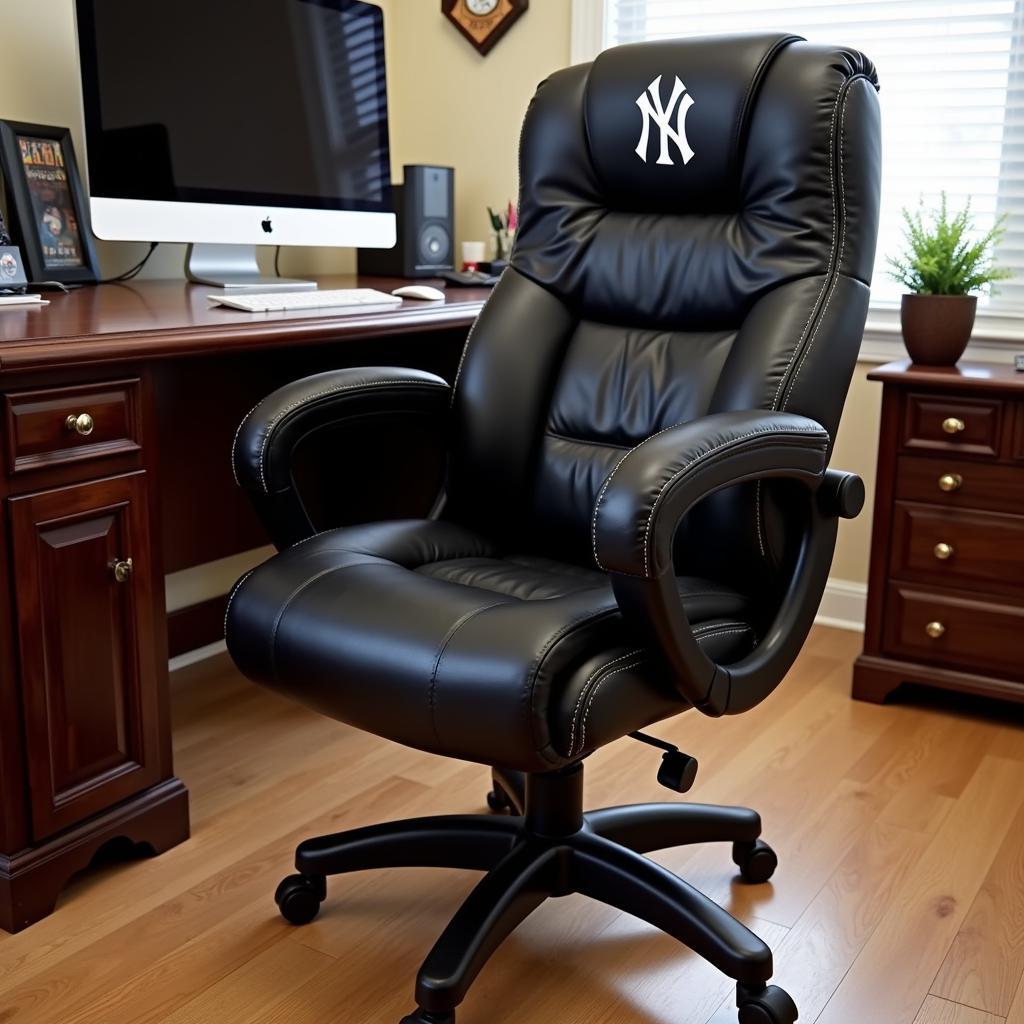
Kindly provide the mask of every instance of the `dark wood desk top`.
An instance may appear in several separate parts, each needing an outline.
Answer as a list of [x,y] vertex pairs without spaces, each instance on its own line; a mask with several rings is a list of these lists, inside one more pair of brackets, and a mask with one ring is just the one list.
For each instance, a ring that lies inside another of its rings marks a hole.
[[963,361],[951,367],[921,365],[902,360],[880,366],[868,373],[868,379],[927,387],[949,388],[953,386],[965,390],[990,391],[1009,391],[1024,388],[1024,373],[1016,372],[1009,356],[1006,364]]
[[[394,311],[340,315],[325,310],[251,314],[210,305],[207,298],[214,288],[182,282],[142,280],[124,284],[87,287],[68,294],[46,293],[51,303],[41,308],[9,307],[0,309],[0,372],[208,354],[285,345],[292,342],[315,343],[466,326],[474,321],[491,289],[448,287],[444,304],[407,300]],[[385,291],[410,282],[380,278],[333,277],[319,279],[321,288],[374,287]],[[440,281],[416,282],[443,286]]]

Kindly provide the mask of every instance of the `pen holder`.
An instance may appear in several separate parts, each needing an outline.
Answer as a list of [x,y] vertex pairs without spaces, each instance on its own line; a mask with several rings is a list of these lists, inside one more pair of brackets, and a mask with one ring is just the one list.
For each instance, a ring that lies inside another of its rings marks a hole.
[[511,253],[513,233],[506,230],[494,232],[492,236],[493,240],[494,259],[501,260],[507,260]]

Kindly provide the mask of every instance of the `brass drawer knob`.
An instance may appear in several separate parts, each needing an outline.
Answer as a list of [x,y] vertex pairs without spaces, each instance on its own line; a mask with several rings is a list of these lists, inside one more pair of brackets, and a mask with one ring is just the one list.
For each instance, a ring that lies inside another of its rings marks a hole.
[[925,631],[930,638],[935,639],[941,638],[944,634],[946,630],[944,625],[938,621],[931,621],[925,627]]
[[91,434],[94,428],[94,421],[90,414],[86,413],[67,415],[65,422],[66,429],[84,436]]
[[113,575],[117,583],[124,583],[128,581],[133,572],[133,561],[130,557],[126,559],[116,561],[113,565]]
[[957,473],[947,473],[939,477],[938,481],[938,485],[941,491],[948,493],[958,491],[961,487],[963,483],[962,475]]
[[956,434],[965,431],[965,424],[962,419],[955,417],[948,417],[942,421],[942,430],[948,434]]
[[954,552],[953,546],[944,542],[938,542],[933,549],[933,553],[936,559],[943,560],[947,560],[953,556]]

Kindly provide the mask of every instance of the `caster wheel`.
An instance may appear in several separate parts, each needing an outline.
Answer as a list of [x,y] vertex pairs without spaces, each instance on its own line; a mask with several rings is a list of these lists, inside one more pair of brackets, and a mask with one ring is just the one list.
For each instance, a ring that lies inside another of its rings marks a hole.
[[453,1011],[445,1014],[434,1014],[420,1010],[403,1018],[399,1024],[455,1024],[455,1015]]
[[275,891],[275,900],[284,919],[295,925],[307,924],[317,916],[320,904],[325,895],[324,880],[298,874],[293,874],[283,879]]
[[778,865],[778,857],[769,845],[760,839],[750,843],[734,843],[733,848],[733,861],[739,868],[742,879],[746,882],[752,884],[758,884],[766,882],[772,877]]
[[504,813],[511,810],[511,803],[505,791],[495,783],[495,788],[487,794],[486,798],[488,807],[496,813]]
[[745,995],[741,989],[738,997],[739,1005],[738,1018],[740,1024],[795,1024],[799,1016],[797,1008],[791,997],[782,989],[776,986],[769,986],[756,995]]

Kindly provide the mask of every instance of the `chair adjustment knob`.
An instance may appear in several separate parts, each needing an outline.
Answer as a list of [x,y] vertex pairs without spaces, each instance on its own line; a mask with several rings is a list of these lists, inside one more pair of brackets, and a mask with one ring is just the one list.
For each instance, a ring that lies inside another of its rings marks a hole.
[[699,765],[697,759],[680,751],[675,745],[638,731],[629,734],[631,738],[658,748],[664,751],[657,777],[658,783],[677,793],[689,792],[694,783]]
[[663,786],[680,794],[688,792],[692,787],[695,781],[698,768],[698,762],[695,758],[680,751],[665,751],[657,776],[657,781]]

